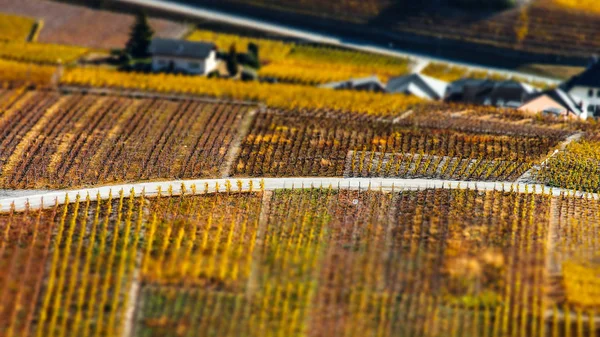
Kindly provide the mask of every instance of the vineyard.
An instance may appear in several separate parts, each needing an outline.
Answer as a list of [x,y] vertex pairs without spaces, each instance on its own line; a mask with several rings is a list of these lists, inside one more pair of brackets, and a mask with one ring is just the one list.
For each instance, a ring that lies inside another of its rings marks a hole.
[[57,45],[26,42],[0,42],[0,58],[14,60],[24,62],[30,62],[48,64],[70,63],[82,57],[88,52],[87,48],[71,46]]
[[[459,43],[468,42],[483,48],[490,46],[512,50],[551,55],[589,57],[598,50],[600,42],[594,37],[599,29],[598,17],[600,5],[594,0],[533,0],[520,5],[519,1],[513,8],[495,11],[476,10],[489,1],[477,2],[453,1],[457,3],[470,4],[472,10],[447,5],[448,1],[441,2],[424,0],[417,3],[406,0],[393,1],[389,0],[339,1],[332,3],[316,0],[297,1],[289,0],[280,1],[270,0],[203,0],[202,4],[221,5],[220,8],[237,9],[239,13],[245,9],[260,15],[274,17],[291,18],[297,20],[322,22],[334,28],[343,27],[353,31],[364,31],[382,34],[399,34],[403,37],[414,39],[421,37],[443,39]],[[320,27],[316,24],[307,27]]]
[[0,310],[2,336],[241,336],[355,336],[359,335],[380,336],[599,336],[598,315],[597,253],[600,241],[588,235],[598,232],[598,200],[564,193],[554,198],[545,191],[505,189],[493,191],[438,189],[407,191],[350,190],[327,187],[265,191],[260,185],[242,192],[232,180],[227,193],[205,194],[209,186],[187,186],[182,196],[170,196],[170,189],[153,198],[134,198],[115,193],[110,199],[95,203],[84,197],[71,198],[71,203],[44,211],[13,212],[0,216],[0,286],[4,306]]
[[50,85],[56,70],[56,66],[34,64],[0,59],[0,83],[4,86],[8,84],[15,86],[30,84],[34,84],[38,86],[43,87]]
[[586,12],[593,12],[600,13],[600,6],[597,1],[593,0],[552,0],[556,5],[563,6],[570,9],[575,10]]
[[565,150],[554,156],[543,165],[536,175],[539,180],[551,186],[562,187],[592,192],[600,191],[600,167],[599,169],[600,158],[599,143],[596,141],[583,140],[569,144]]
[[299,85],[239,82],[225,79],[211,79],[200,77],[180,75],[162,74],[126,73],[103,69],[79,68],[67,69],[60,82],[68,85],[93,86],[150,91],[162,93],[180,93],[209,96],[218,98],[257,101],[264,103],[269,106],[290,109],[327,109],[376,115],[383,115],[394,114],[404,111],[421,102],[418,98],[410,96],[342,90],[335,91]]
[[19,16],[11,15],[0,13],[0,40],[7,40],[24,41],[27,39],[31,32],[36,21],[29,18]]
[[[44,25],[40,32],[38,41],[43,43],[80,46],[99,49],[122,48],[125,44],[128,38],[129,29],[134,21],[133,16],[106,10],[100,10],[90,7],[76,5],[55,1],[21,0],[0,0],[0,10],[4,13],[33,18],[44,21]],[[149,19],[150,24],[159,37],[179,38],[187,31],[187,25],[161,19]],[[0,32],[4,32],[0,27]]]
[[391,77],[405,75],[408,71],[408,60],[399,58],[331,48],[320,47],[296,46],[287,57],[279,61],[273,62],[261,68],[259,75],[276,78],[282,81],[306,84],[320,84],[328,82],[348,80],[352,78],[357,78],[378,75],[385,82]]
[[294,47],[294,43],[262,38],[251,38],[238,35],[223,33],[219,33],[207,30],[194,30],[185,38],[192,41],[209,41],[215,44],[220,51],[228,51],[231,45],[235,45],[238,52],[247,52],[247,48],[248,44],[253,43],[259,46],[261,61],[266,62],[271,62],[280,60],[286,58]]
[[275,78],[283,82],[312,85],[377,75],[384,81],[391,77],[403,75],[408,72],[408,60],[400,58],[347,50],[324,47],[315,47],[277,40],[247,37],[204,30],[195,30],[186,39],[194,41],[210,41],[215,43],[220,50],[227,51],[231,45],[235,45],[237,49],[245,52],[248,44],[253,42],[260,47],[261,62],[265,65],[259,71],[259,76]]
[[490,117],[448,117],[448,112],[438,111],[436,105],[425,107],[408,117],[383,117],[324,110],[289,110],[267,109],[246,103],[224,102],[198,98],[140,97],[78,93],[62,94],[52,90],[28,90],[21,88],[0,90],[0,134],[0,187],[13,189],[34,188],[60,188],[144,180],[233,176],[244,177],[292,177],[297,176],[434,178],[460,180],[514,181],[531,168],[544,160],[570,132],[544,126],[495,121]]
[[76,94],[60,96],[53,92],[8,90],[0,93],[5,102],[4,113],[0,119],[0,132],[3,136],[0,147],[0,185],[4,188],[28,188],[76,186],[123,181],[149,180],[158,178],[219,177],[226,164],[225,159],[242,118],[252,107],[242,105],[189,100],[134,99],[116,96],[103,96]]
[[531,164],[541,161],[561,139],[562,133],[539,128],[512,129],[516,134],[511,134],[508,125],[495,123],[479,124],[465,119],[458,121],[432,113],[393,124],[338,115],[324,116],[316,114],[288,114],[277,111],[257,115],[242,145],[235,169],[236,176],[337,176],[434,177],[495,180],[505,179],[513,180],[529,168]]

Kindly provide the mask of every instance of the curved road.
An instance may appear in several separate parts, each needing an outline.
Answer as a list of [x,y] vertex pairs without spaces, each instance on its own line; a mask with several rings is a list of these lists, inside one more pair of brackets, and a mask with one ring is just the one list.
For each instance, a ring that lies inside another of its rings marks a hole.
[[490,67],[485,67],[473,64],[457,62],[446,59],[433,57],[423,54],[399,50],[399,49],[383,47],[383,46],[360,41],[347,39],[331,34],[318,33],[310,30],[276,24],[248,17],[226,13],[221,11],[206,8],[196,5],[193,6],[161,0],[116,0],[119,2],[165,11],[178,14],[216,21],[223,22],[229,24],[266,31],[319,43],[334,45],[362,51],[375,53],[392,56],[413,59],[418,61],[446,63],[452,65],[470,68],[471,70],[486,71],[505,76],[516,76],[526,78],[530,81],[542,82],[551,85],[560,83],[559,80],[545,77],[537,76],[519,72]]
[[[74,200],[78,194],[82,199],[88,197],[93,201],[100,199],[107,199],[111,193],[114,198],[122,191],[125,197],[129,197],[132,193],[136,196],[157,196],[160,190],[163,195],[167,195],[170,187],[173,195],[181,195],[183,186],[185,186],[185,193],[191,193],[192,185],[196,185],[196,193],[203,193],[208,185],[208,192],[226,192],[228,183],[232,191],[240,188],[244,191],[259,190],[262,181],[265,190],[273,190],[285,188],[294,188],[327,187],[356,189],[409,190],[420,190],[430,188],[476,189],[484,191],[513,189],[519,191],[527,190],[538,194],[544,192],[558,196],[562,193],[575,193],[580,196],[585,193],[569,191],[565,189],[550,189],[541,185],[506,182],[454,181],[446,180],[424,179],[374,178],[333,178],[305,177],[299,178],[288,177],[284,178],[251,178],[178,180],[111,185],[90,188],[54,191],[32,195],[0,199],[0,212],[7,212],[14,206],[15,211],[25,210],[28,204],[31,209],[36,209],[40,207],[49,208],[53,207],[55,203],[62,204]],[[594,198],[598,198],[598,194],[588,194]]]

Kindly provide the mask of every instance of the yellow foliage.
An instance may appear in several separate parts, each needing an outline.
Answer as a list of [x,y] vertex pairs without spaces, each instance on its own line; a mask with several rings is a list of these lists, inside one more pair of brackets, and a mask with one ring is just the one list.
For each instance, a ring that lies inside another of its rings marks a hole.
[[203,30],[194,30],[187,38],[188,40],[195,41],[209,41],[215,43],[220,50],[228,50],[231,45],[235,45],[238,52],[247,52],[247,45],[252,42],[258,45],[261,59],[272,61],[282,59],[288,55],[292,49],[294,45],[293,43],[286,43],[281,41],[257,38],[242,37],[237,35],[220,33]]
[[402,75],[408,72],[408,61],[404,59],[367,53],[320,47],[299,46],[294,48],[291,54],[283,60],[269,64],[261,69],[260,75],[279,78],[283,80],[311,84],[319,84],[334,81],[338,81],[369,76],[377,75],[384,81],[391,77]]
[[18,40],[25,41],[29,35],[35,23],[34,19],[18,16],[0,13],[0,40]]
[[0,59],[0,82],[18,82],[35,84],[40,85],[46,85],[50,84],[52,77],[56,70],[55,66],[31,64],[5,60]]
[[536,172],[537,178],[550,186],[561,187],[587,191],[598,191],[600,188],[600,170],[598,166],[600,162],[600,142],[588,141],[581,141],[571,143],[567,146],[566,151],[562,151],[545,162],[542,168]]
[[221,79],[209,79],[204,77],[164,74],[154,74],[128,73],[105,69],[75,68],[66,70],[61,82],[67,84],[147,90],[159,92],[173,92],[208,96],[227,99],[247,100],[264,102],[267,106],[290,109],[330,109],[379,115],[396,113],[421,102],[419,98],[408,96],[341,90],[337,91],[297,85],[283,84],[271,84],[251,82],[243,82]]
[[596,0],[553,0],[555,4],[571,9],[579,10],[583,11],[600,12],[600,3]]
[[563,267],[564,283],[567,300],[570,304],[586,307],[600,307],[600,267],[571,261],[563,263]]
[[0,58],[29,62],[54,64],[71,62],[83,56],[89,51],[87,48],[71,46],[50,44],[34,43],[12,41],[8,42],[0,42]]

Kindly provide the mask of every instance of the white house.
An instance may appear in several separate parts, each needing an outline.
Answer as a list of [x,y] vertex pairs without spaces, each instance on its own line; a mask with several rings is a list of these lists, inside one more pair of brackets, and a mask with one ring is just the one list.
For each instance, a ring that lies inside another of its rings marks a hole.
[[205,75],[211,72],[217,68],[216,50],[216,46],[211,43],[185,41],[185,40],[154,38],[149,49],[152,59],[152,70],[157,72],[161,71],[178,72],[193,74]]
[[448,83],[419,73],[413,73],[413,74],[389,79],[385,90],[390,93],[401,93],[413,95],[424,99],[433,100],[438,100],[443,99],[448,87]]
[[574,100],[581,104],[582,112],[583,110],[582,118],[593,117],[600,117],[600,62],[595,58],[584,72],[572,78],[563,85],[564,90],[573,97]]

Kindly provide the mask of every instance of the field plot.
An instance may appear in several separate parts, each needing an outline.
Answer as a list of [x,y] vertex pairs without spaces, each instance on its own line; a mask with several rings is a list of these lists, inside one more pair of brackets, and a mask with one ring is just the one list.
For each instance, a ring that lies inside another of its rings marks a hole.
[[[451,169],[451,177],[476,178],[468,173],[467,160],[485,164],[485,168],[479,168],[478,177],[485,175],[486,179],[513,178],[529,168],[531,163],[541,160],[560,139],[561,132],[549,131],[539,128],[519,126],[511,130],[511,126],[490,122],[478,124],[465,119],[456,120],[435,114],[407,119],[394,123],[336,115],[302,114],[293,115],[283,112],[272,111],[265,113],[259,113],[243,143],[234,173],[239,176],[341,176],[345,174],[355,176],[412,176],[406,172],[408,163],[414,162],[423,155],[430,155],[422,163],[432,170],[437,167]],[[494,168],[507,164],[506,173],[490,171]],[[393,155],[395,160],[381,160],[387,155]],[[441,161],[447,155],[451,160]],[[511,135],[494,134],[504,132]],[[426,174],[422,176],[435,176],[435,174]],[[463,164],[456,171],[458,163]],[[345,169],[348,163],[350,169]]]
[[[54,1],[42,0],[0,0],[0,11],[16,15],[20,15],[44,20],[44,24],[38,38],[39,42],[82,46],[101,49],[120,48],[124,46],[128,38],[129,29],[134,20],[132,16],[113,12],[93,9],[83,6],[78,6]],[[151,19],[150,24],[159,37],[179,38],[187,29],[186,25],[159,19]]]
[[0,40],[6,40],[25,41],[28,37],[32,31],[34,24],[35,24],[35,20],[25,17],[4,14],[0,13]]
[[[584,301],[572,294],[597,294],[597,284],[592,277],[597,269],[597,216],[598,200],[564,195],[556,197],[519,190],[489,191],[436,189],[388,192],[324,188],[264,191],[258,185],[253,192],[237,192],[234,181],[230,193],[202,194],[203,186],[191,186],[183,196],[169,197],[169,190],[157,198],[124,198],[115,193],[112,199],[96,203],[84,199],[49,210],[7,214],[0,217],[0,283],[4,298],[0,326],[3,336],[60,336],[68,335],[109,336],[429,336],[598,336],[600,327],[594,323],[600,308],[593,296]],[[26,284],[17,281],[14,271],[26,269]],[[573,273],[574,266],[587,270],[587,274]]]
[[552,224],[551,231],[553,235],[550,242],[551,252],[549,259],[549,269],[552,279],[551,286],[563,285],[563,288],[556,289],[552,294],[555,301],[564,303],[571,306],[575,317],[580,316],[582,312],[593,310],[600,311],[600,278],[598,262],[600,257],[600,218],[598,212],[599,201],[588,198],[574,198],[563,196],[554,202],[555,212],[558,219]]
[[335,81],[340,81],[376,75],[385,83],[391,77],[405,75],[408,71],[408,60],[404,59],[365,53],[320,47],[296,46],[286,58],[269,64],[260,69],[259,76],[273,77],[285,82],[307,84],[312,85]]
[[56,70],[56,66],[25,63],[0,59],[0,84],[4,87],[6,83],[12,86],[26,85],[33,84],[39,87],[46,87],[50,85]]
[[540,181],[551,186],[568,188],[591,192],[595,192],[600,190],[600,152],[598,139],[589,139],[571,143],[567,146],[565,150],[560,152],[547,161],[535,174],[536,178]]
[[420,98],[414,96],[396,95],[346,90],[325,90],[310,86],[287,84],[276,84],[234,81],[226,79],[211,79],[195,76],[160,74],[128,73],[103,69],[79,68],[67,69],[60,83],[67,85],[119,88],[131,90],[142,90],[163,93],[181,93],[229,99],[257,101],[264,103],[269,106],[290,109],[323,109],[379,115],[397,114],[423,102]]
[[[23,214],[4,216],[1,221],[3,234],[1,261],[3,279],[4,299],[11,298],[11,302],[3,302],[3,307],[0,336],[115,336],[123,325],[122,321],[127,303],[126,292],[129,288],[139,246],[144,200],[125,199],[116,195],[114,199],[97,203],[77,198],[74,203],[46,212],[33,211]],[[4,247],[16,246],[9,250]]]
[[245,51],[248,43],[256,43],[259,47],[262,66],[259,72],[260,76],[264,77],[275,78],[282,82],[310,85],[321,84],[333,81],[340,81],[376,75],[385,82],[391,77],[403,75],[408,72],[409,61],[406,59],[328,47],[317,47],[298,44],[288,41],[248,37],[204,30],[195,30],[186,38],[195,41],[210,41],[215,43],[221,51],[227,51],[231,45],[236,46],[237,50]]
[[530,168],[531,164],[523,160],[512,161],[499,159],[487,159],[483,156],[464,158],[440,155],[412,154],[396,154],[380,152],[360,151],[350,151],[344,171],[344,176],[355,177],[378,177],[429,178],[465,181],[469,180],[484,181],[514,181]]
[[32,91],[19,97],[0,119],[0,132],[6,136],[2,142],[0,169],[1,186],[5,188],[31,188],[77,186],[121,181],[146,180],[159,178],[218,177],[224,164],[229,146],[238,131],[238,126],[245,113],[252,107],[240,105],[189,100],[135,99],[117,96],[105,96],[77,94],[59,96],[51,92],[40,92]]
[[85,48],[73,46],[58,45],[27,42],[16,42],[0,42],[0,58],[1,58],[24,62],[30,62],[47,64],[70,63],[85,55],[89,50]]
[[290,53],[294,46],[294,43],[271,39],[249,37],[206,30],[197,29],[190,33],[186,38],[187,40],[194,41],[213,42],[220,51],[228,51],[233,44],[238,52],[247,52],[247,47],[249,43],[253,43],[259,46],[260,57],[263,62],[271,62],[283,59]]
[[[458,42],[466,41],[484,46],[489,45],[503,48],[556,55],[572,55],[588,57],[598,49],[600,42],[593,38],[598,30],[598,17],[600,6],[596,0],[532,0],[505,10],[463,10],[432,0],[425,0],[417,3],[407,0],[390,1],[392,0],[338,1],[332,3],[318,0],[308,0],[300,2],[292,0],[202,0],[206,4],[228,5],[221,8],[234,8],[238,5],[238,10],[250,7],[259,14],[263,11],[272,15],[280,13],[282,17],[290,16],[296,19],[315,20],[330,24],[335,29],[337,25],[346,25],[358,31],[371,29],[388,34],[405,33],[454,40]],[[483,8],[485,3],[463,3]]]

